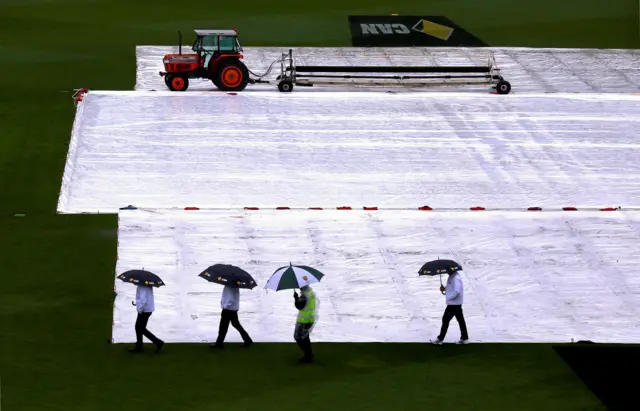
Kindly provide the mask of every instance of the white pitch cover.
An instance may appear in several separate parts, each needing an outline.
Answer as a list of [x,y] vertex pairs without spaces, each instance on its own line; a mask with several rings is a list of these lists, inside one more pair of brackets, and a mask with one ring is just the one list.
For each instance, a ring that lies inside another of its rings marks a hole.
[[[250,70],[259,75],[266,71],[270,64],[291,48],[297,65],[335,65],[339,66],[358,65],[424,66],[475,65],[486,66],[489,57],[492,53],[502,76],[512,84],[512,93],[566,92],[571,93],[631,93],[640,91],[640,50],[604,49],[505,48],[499,47],[478,48],[448,47],[374,48],[294,47],[245,47],[243,53],[245,62]],[[166,90],[166,86],[158,73],[163,70],[162,58],[165,54],[178,52],[178,46],[136,46],[137,67],[136,90]],[[189,86],[194,90],[216,90],[211,81],[194,79]],[[455,92],[474,90],[478,92],[488,92],[487,86],[455,86],[442,89]],[[336,88],[314,87],[295,89],[305,92],[325,91],[332,92]],[[249,86],[248,90],[276,90],[275,84]],[[266,80],[275,80],[280,73],[280,66],[278,63]],[[183,46],[183,53],[189,52],[190,46]],[[352,85],[342,90],[354,90]],[[421,88],[410,88],[417,91]]]
[[[328,210],[214,211],[122,210],[119,215],[118,273],[143,267],[158,274],[168,285],[155,290],[156,309],[148,328],[168,342],[212,342],[217,336],[222,286],[205,281],[196,275],[214,263],[235,264],[251,273],[260,285],[252,290],[242,290],[239,317],[255,342],[292,342],[296,314],[291,291],[264,291],[265,282],[277,268],[290,263],[315,267],[326,275],[320,283],[313,285],[319,299],[319,321],[312,337],[315,342],[426,342],[438,334],[446,299],[439,293],[439,277],[417,276],[422,263],[436,258],[453,258],[462,264],[465,297],[463,306],[471,342],[566,342],[588,338],[597,342],[640,343],[637,319],[640,312],[640,276],[636,275],[640,258],[636,248],[640,238],[640,212],[464,212]],[[134,342],[135,307],[131,305],[136,288],[117,279],[113,334],[114,342]],[[451,324],[446,341],[455,341],[460,335],[455,319]],[[240,342],[239,334],[231,328],[227,340]]]
[[89,92],[82,102],[74,128],[57,211],[64,213],[116,213],[120,207],[246,207],[326,207],[349,206],[465,208],[476,206],[491,208],[635,206],[640,203],[640,152],[640,96],[605,94],[524,94],[501,96],[478,93],[384,93],[380,92],[286,93],[267,91],[231,94],[200,92],[186,93],[129,91],[111,92]]

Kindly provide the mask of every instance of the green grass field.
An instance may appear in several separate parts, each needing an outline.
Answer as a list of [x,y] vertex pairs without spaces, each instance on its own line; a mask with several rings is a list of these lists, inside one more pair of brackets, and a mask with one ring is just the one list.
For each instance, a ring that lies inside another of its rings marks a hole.
[[122,346],[105,344],[110,335],[116,244],[116,216],[59,216],[54,213],[75,110],[71,98],[72,88],[107,89],[132,89],[135,82],[135,44],[176,44],[176,31],[197,28],[238,28],[244,45],[349,45],[348,14],[443,14],[493,46],[640,48],[637,2],[629,0],[540,1],[516,2],[504,0],[485,2],[469,0],[430,1],[328,0],[322,3],[250,1],[229,6],[201,0],[191,2],[124,0],[0,0],[0,126],[0,246],[2,287],[0,293],[1,400],[2,410],[233,410],[386,410],[422,409],[531,410],[598,410],[604,408],[548,345],[494,344],[464,346],[322,344],[316,348],[320,363],[302,369],[295,362],[299,353],[295,344],[256,345],[248,352],[231,349],[223,353],[212,353],[203,345],[169,345],[161,356],[131,357]]

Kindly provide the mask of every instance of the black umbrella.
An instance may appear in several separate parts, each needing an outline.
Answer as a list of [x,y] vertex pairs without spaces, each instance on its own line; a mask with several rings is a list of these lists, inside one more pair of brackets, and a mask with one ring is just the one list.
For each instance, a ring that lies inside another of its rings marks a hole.
[[438,259],[438,260],[429,261],[422,266],[419,272],[419,275],[425,275],[432,276],[439,275],[441,284],[442,285],[441,275],[447,273],[452,273],[463,270],[460,264],[452,260],[448,260],[446,259],[442,260]]
[[256,287],[257,283],[249,273],[238,267],[226,264],[216,264],[207,268],[206,270],[199,274],[199,276],[211,282],[223,285],[227,285],[238,288],[249,289]]
[[161,286],[166,285],[157,275],[148,271],[142,270],[131,270],[120,274],[117,278],[123,281],[128,283],[132,283],[135,285],[141,285],[157,287]]

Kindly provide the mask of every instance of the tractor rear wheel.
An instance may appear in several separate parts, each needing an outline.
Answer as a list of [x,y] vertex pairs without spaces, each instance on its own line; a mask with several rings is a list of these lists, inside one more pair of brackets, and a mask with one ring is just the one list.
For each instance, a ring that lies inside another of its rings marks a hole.
[[220,64],[213,83],[222,91],[240,91],[244,90],[248,83],[249,77],[248,68],[240,61],[237,60],[233,61],[225,61]]
[[165,76],[165,82],[171,91],[187,91],[189,84],[188,78],[183,76]]

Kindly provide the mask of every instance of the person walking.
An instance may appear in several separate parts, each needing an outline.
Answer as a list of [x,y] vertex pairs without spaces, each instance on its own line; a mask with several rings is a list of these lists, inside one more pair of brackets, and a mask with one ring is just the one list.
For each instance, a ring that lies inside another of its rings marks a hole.
[[244,342],[243,347],[247,347],[254,343],[253,342],[249,335],[240,324],[238,316],[240,297],[239,288],[227,285],[225,285],[222,293],[221,304],[222,310],[218,336],[215,344],[210,345],[211,348],[223,348],[223,344],[230,324],[239,332]]
[[294,339],[305,355],[299,361],[304,363],[308,363],[312,362],[314,358],[311,345],[310,335],[315,325],[317,314],[317,298],[313,289],[308,285],[301,287],[301,297],[294,291],[294,304],[299,311],[298,313],[294,335]]
[[156,353],[159,353],[162,349],[164,342],[158,338],[147,329],[147,325],[150,317],[155,309],[153,287],[142,285],[138,285],[136,291],[136,301],[135,305],[138,313],[135,325],[136,339],[136,346],[129,350],[134,353],[139,353],[143,352],[143,336],[146,337],[156,345]]
[[442,324],[440,333],[432,343],[438,345],[442,344],[447,332],[449,324],[452,318],[455,317],[460,327],[461,337],[457,344],[468,344],[468,336],[466,324],[464,317],[462,308],[464,291],[463,290],[463,282],[458,271],[450,273],[447,282],[446,288],[441,285],[440,290],[446,297],[446,303],[447,305],[442,320]]

